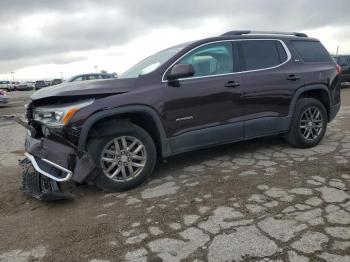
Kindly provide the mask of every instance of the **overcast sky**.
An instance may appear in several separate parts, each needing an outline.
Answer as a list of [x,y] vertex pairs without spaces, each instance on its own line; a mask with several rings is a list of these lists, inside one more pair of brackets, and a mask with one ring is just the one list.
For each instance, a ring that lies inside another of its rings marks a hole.
[[217,35],[229,30],[247,29],[285,31],[301,31],[320,39],[331,53],[335,53],[338,44],[342,53],[350,53],[350,0],[293,0],[289,1],[271,0],[147,0],[5,0],[1,0],[0,13],[0,79],[11,79],[11,72],[15,72],[15,79],[45,79],[60,78],[60,71],[66,77],[76,74],[96,71],[93,66],[98,66],[98,70],[121,73],[143,58],[159,50],[179,43]]

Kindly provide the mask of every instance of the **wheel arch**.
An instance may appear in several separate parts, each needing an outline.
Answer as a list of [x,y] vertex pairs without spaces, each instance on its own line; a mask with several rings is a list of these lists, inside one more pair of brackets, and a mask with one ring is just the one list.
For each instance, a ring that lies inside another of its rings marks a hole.
[[324,85],[309,85],[301,88],[296,91],[293,97],[289,112],[289,116],[292,116],[294,112],[297,101],[301,98],[314,98],[318,100],[325,106],[327,112],[328,118],[328,122],[330,117],[331,99],[330,92],[328,88]]
[[92,115],[84,124],[81,130],[79,140],[79,144],[78,146],[80,150],[85,151],[87,147],[87,142],[90,137],[93,137],[111,135],[120,130],[115,127],[127,121],[139,126],[146,130],[151,136],[156,144],[157,152],[161,157],[165,157],[171,155],[170,145],[169,145],[162,122],[155,110],[147,106],[139,105],[135,105],[133,106],[127,106],[99,112]]

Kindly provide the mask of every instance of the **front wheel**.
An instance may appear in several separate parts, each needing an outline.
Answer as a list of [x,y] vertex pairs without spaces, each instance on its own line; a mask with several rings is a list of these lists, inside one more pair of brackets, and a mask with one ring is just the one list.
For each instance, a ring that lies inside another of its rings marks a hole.
[[152,174],[156,161],[156,150],[154,142],[150,135],[145,130],[138,126],[129,123],[127,126],[123,127],[123,131],[111,136],[96,138],[89,141],[88,150],[94,159],[98,167],[98,171],[97,177],[94,182],[99,188],[108,191],[121,191],[133,188],[144,182],[148,176]]
[[318,100],[311,98],[302,98],[297,102],[293,116],[290,130],[289,131],[286,136],[287,142],[296,147],[303,148],[309,148],[318,145],[324,136],[326,132],[328,121],[328,117],[327,112],[323,104]]

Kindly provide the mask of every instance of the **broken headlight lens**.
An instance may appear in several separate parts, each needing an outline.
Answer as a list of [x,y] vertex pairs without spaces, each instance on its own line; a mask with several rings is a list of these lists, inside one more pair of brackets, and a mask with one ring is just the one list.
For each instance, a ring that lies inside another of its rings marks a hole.
[[63,126],[67,124],[77,111],[78,111],[84,107],[91,105],[95,101],[92,99],[90,100],[86,100],[75,103],[70,104],[66,104],[59,106],[50,106],[34,108],[33,112],[33,116],[34,120],[43,124],[49,127],[53,127],[58,128]]

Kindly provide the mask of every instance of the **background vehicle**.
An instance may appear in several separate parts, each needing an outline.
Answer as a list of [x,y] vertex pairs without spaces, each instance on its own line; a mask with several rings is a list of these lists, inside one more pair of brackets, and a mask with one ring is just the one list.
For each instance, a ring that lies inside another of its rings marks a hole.
[[[47,154],[49,160],[71,170],[57,175],[47,170],[56,181],[72,180],[78,183],[91,181],[104,190],[125,190],[141,184],[153,171],[157,157],[165,158],[177,154],[208,147],[261,137],[282,134],[288,143],[298,148],[309,148],[318,145],[324,136],[328,123],[334,119],[340,108],[340,77],[337,65],[320,42],[301,33],[269,33],[245,31],[232,31],[219,36],[179,45],[154,54],[136,65],[114,80],[79,82],[36,92],[32,96],[32,102],[28,107],[29,124],[36,130],[33,135],[27,137],[27,145],[40,143],[42,137],[54,146],[43,145],[38,152],[29,147],[25,148],[33,163],[42,161],[39,156]],[[75,149],[64,143],[49,140],[51,129],[77,146],[81,152],[86,152],[91,157],[71,159]],[[93,168],[87,168],[84,159],[91,159]]]
[[8,97],[5,91],[4,90],[0,90],[0,105],[2,105],[8,103],[9,98]]
[[350,82],[350,55],[340,55],[338,56],[334,56],[334,58],[336,61],[341,67],[342,71],[342,82]]
[[23,82],[25,83],[19,83],[15,88],[15,90],[22,91],[26,91],[33,90],[33,88],[32,84],[28,82]]
[[63,82],[62,79],[55,79],[51,81],[51,86],[61,84]]
[[35,82],[35,90],[39,90],[48,86],[49,85],[45,82],[47,81],[39,80]]
[[33,90],[35,87],[35,82],[29,81],[27,82],[26,82],[28,86],[32,88]]
[[12,83],[9,81],[0,81],[0,89],[6,90],[8,91],[12,91],[13,89]]
[[117,77],[113,74],[103,73],[93,73],[89,74],[83,74],[74,76],[67,80],[67,82],[85,81],[91,80],[106,79],[115,78]]
[[12,83],[13,91],[17,90],[17,88],[20,83],[21,82],[15,81],[10,82]]

